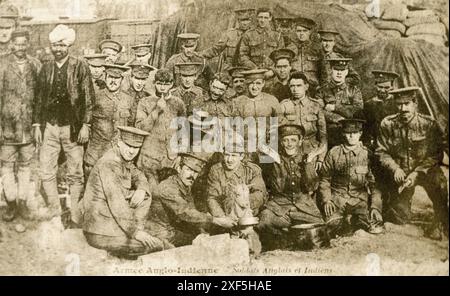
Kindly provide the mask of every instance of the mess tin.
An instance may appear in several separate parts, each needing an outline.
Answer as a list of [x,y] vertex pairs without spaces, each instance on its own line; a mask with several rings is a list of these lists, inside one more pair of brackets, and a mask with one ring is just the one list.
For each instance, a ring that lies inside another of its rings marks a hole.
[[322,223],[313,223],[309,224],[299,224],[291,226],[289,230],[289,234],[294,244],[294,249],[304,250],[308,250],[320,248],[329,247],[330,245],[330,241],[327,229],[327,225]]

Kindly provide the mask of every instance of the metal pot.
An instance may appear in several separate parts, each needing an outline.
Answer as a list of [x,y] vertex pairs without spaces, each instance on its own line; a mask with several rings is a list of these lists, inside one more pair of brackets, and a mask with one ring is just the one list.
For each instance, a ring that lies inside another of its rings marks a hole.
[[302,224],[294,225],[290,227],[289,232],[291,238],[294,244],[294,249],[304,250],[308,250],[320,248],[329,247],[330,245],[330,241],[327,229],[327,225],[322,223],[312,223],[310,224]]

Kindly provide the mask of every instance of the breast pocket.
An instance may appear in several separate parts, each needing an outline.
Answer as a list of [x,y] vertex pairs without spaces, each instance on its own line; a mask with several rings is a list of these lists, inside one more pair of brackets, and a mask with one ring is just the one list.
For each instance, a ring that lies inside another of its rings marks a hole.
[[123,110],[119,110],[119,114],[120,122],[121,125],[128,125],[128,119],[130,118],[131,114],[129,110],[127,109],[121,109]]
[[428,148],[428,142],[426,138],[427,137],[422,136],[420,137],[415,137],[411,139],[411,144],[413,152],[413,157],[419,159],[423,158],[426,156]]
[[306,117],[305,131],[305,135],[308,136],[316,132],[317,130],[316,123],[317,125],[318,116],[315,114],[308,114]]
[[364,185],[366,181],[366,177],[369,171],[368,167],[366,166],[357,166],[355,169],[355,173],[357,180],[356,180],[359,184]]
[[257,57],[262,56],[262,48],[263,46],[262,41],[258,40],[254,40],[249,43],[250,51],[250,56],[253,57]]

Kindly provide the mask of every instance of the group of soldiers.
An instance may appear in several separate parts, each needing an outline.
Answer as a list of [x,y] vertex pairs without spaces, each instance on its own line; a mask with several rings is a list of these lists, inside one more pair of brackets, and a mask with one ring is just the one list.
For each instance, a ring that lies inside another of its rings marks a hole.
[[[256,255],[263,250],[280,247],[280,242],[287,241],[290,227],[298,225],[326,225],[328,236],[345,235],[361,228],[373,234],[383,233],[383,220],[403,225],[411,220],[411,201],[416,185],[422,185],[433,203],[435,217],[425,235],[436,240],[448,236],[447,181],[440,167],[444,150],[443,137],[435,121],[417,110],[419,88],[414,86],[394,89],[397,73],[374,69],[372,73],[377,97],[364,99],[358,86],[360,78],[351,66],[352,59],[333,51],[338,32],[320,29],[321,47],[311,42],[310,34],[316,26],[314,20],[303,18],[292,19],[292,31],[275,31],[271,26],[274,17],[268,8],[235,10],[238,27],[227,30],[216,44],[200,52],[196,51],[200,34],[184,33],[177,35],[181,52],[169,58],[164,68],[158,69],[150,65],[153,49],[151,44],[138,44],[132,47],[135,57],[126,63],[120,63],[121,43],[108,39],[99,44],[98,53],[76,58],[69,52],[76,38],[75,31],[65,25],[57,25],[48,36],[53,59],[43,63],[27,54],[30,38],[29,31],[18,29],[12,31],[7,52],[0,55],[0,128],[2,179],[7,208],[2,220],[11,222],[19,215],[26,219],[33,216],[26,204],[30,192],[31,162],[35,149],[39,150],[39,178],[47,203],[47,220],[60,215],[65,228],[82,228],[87,241],[92,246],[126,258],[188,244],[200,233],[227,233],[247,240],[251,251]],[[253,134],[235,134],[232,141],[222,141],[214,151],[203,149],[204,139],[221,132],[206,123],[231,117],[277,119],[278,152],[259,145],[255,151],[247,150]],[[181,152],[173,150],[174,121],[185,117],[189,123],[189,149]],[[59,199],[57,173],[61,154],[65,156],[70,200]],[[219,56],[220,66],[216,74],[209,64],[210,59]]]

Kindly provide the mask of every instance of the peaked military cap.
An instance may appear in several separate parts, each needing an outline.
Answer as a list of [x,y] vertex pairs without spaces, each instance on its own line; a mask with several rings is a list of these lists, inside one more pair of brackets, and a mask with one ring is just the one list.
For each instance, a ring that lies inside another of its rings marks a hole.
[[310,30],[317,25],[316,24],[312,19],[302,17],[298,17],[295,19],[295,23],[298,27],[299,26],[306,28]]
[[193,153],[180,153],[182,166],[183,165],[185,165],[190,168],[196,172],[200,172],[203,168],[206,163],[206,160],[198,155],[197,155]]
[[107,55],[106,54],[96,53],[95,54],[85,55],[83,56],[87,61],[89,65],[96,67],[100,67],[104,65]]
[[329,41],[333,41],[339,34],[337,31],[329,30],[319,30],[318,32],[320,36],[321,40]]
[[123,77],[124,72],[129,70],[130,68],[128,67],[116,64],[112,64],[106,63],[102,65],[105,67],[105,73],[109,75],[109,76],[116,77],[116,78]]
[[134,51],[136,55],[141,56],[143,56],[151,52],[152,46],[152,44],[138,44],[130,47],[134,50]]
[[140,63],[135,61],[128,66],[131,67],[132,72],[133,76],[138,77],[136,78],[144,79],[148,78],[150,72],[154,70],[156,70],[156,68],[147,64]]
[[257,79],[265,79],[265,74],[267,71],[267,69],[250,69],[252,70],[243,71],[241,72],[244,76],[246,80],[253,81]]
[[354,133],[362,131],[363,127],[363,125],[365,122],[366,121],[362,119],[353,118],[349,119],[342,119],[338,122],[341,126],[342,132],[347,133]]
[[416,95],[420,88],[416,86],[410,86],[408,87],[407,87],[395,89],[389,92],[389,94],[392,94],[394,98],[394,101],[400,103],[406,103],[411,101],[415,101]]
[[247,67],[243,67],[239,66],[237,67],[233,67],[229,69],[228,70],[229,75],[233,78],[242,77],[243,79],[244,75],[241,73],[244,71],[250,70],[251,69]]
[[8,18],[0,17],[0,28],[10,28],[14,26],[15,24],[15,20],[13,19]]
[[281,48],[283,49],[277,49],[271,52],[269,56],[270,59],[275,63],[280,59],[288,59],[290,62],[295,57],[295,53],[291,50],[286,48]]
[[326,60],[330,63],[331,68],[333,68],[337,70],[343,70],[347,69],[350,61],[352,61],[352,59],[350,58],[338,57],[340,58],[331,58]]
[[200,36],[200,34],[194,33],[182,33],[178,35],[177,34],[177,38],[181,40],[181,44],[186,47],[194,47],[196,44]]
[[11,38],[22,37],[24,37],[29,38],[30,36],[30,35],[29,31],[22,29],[18,29],[14,31],[13,31],[11,35]]
[[123,142],[132,147],[141,147],[144,141],[146,136],[150,135],[149,133],[134,127],[126,126],[119,126],[117,127],[120,132],[120,137]]
[[296,124],[291,124],[287,123],[279,126],[278,129],[279,138],[281,139],[286,136],[294,135],[298,135],[299,137],[303,137],[305,132],[303,126]]
[[6,2],[1,4],[0,5],[0,18],[8,18],[15,19],[19,18],[19,10],[17,7]]
[[119,53],[121,52],[123,47],[122,46],[120,43],[114,40],[109,39],[105,39],[99,43],[99,47],[100,51],[101,51],[106,48],[109,48],[114,50]]
[[238,19],[242,20],[249,19],[250,19],[255,12],[255,9],[253,8],[237,8],[239,9],[235,9],[234,11]]
[[178,70],[181,75],[191,76],[192,75],[196,75],[200,70],[203,65],[202,63],[198,62],[191,62],[189,63],[179,63],[175,64],[175,66]]
[[393,81],[398,78],[399,78],[399,74],[393,72],[381,70],[373,70],[372,73],[374,77],[376,83],[380,83],[384,82]]

